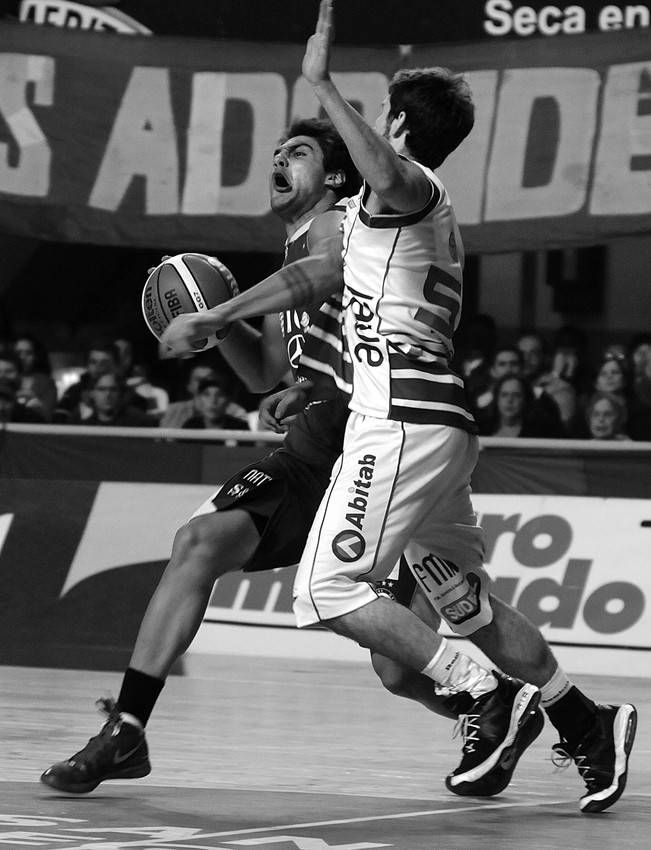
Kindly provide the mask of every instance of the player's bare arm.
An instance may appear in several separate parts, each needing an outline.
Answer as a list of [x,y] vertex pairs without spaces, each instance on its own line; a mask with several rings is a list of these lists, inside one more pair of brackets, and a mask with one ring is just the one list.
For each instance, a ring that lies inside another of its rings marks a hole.
[[341,235],[338,225],[341,215],[328,218],[329,226],[321,223],[315,227],[314,232],[310,229],[311,255],[280,269],[258,284],[227,302],[202,313],[182,314],[173,319],[161,338],[162,344],[168,347],[177,357],[196,350],[196,341],[222,329],[234,321],[279,312],[289,308],[306,306],[325,299],[342,286]]
[[[330,56],[334,30],[333,25],[333,0],[322,0],[315,32],[308,41],[302,67],[303,75],[312,86],[316,95],[343,139],[358,170],[380,201],[380,207],[387,206],[398,212],[407,212],[422,209],[431,198],[432,185],[419,168],[398,155],[388,140],[379,135],[342,96],[330,77]],[[391,132],[401,134],[405,116],[402,112],[393,122]]]

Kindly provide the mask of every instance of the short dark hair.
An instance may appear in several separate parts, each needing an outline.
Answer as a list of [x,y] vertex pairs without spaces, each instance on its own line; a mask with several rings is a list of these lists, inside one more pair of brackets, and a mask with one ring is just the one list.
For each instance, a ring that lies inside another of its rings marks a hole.
[[474,122],[474,107],[469,86],[462,75],[441,67],[402,69],[396,72],[389,85],[389,118],[395,118],[403,111],[406,116],[406,143],[409,150],[418,161],[432,169],[439,167],[451,152],[455,150],[472,129]]
[[335,127],[328,119],[315,118],[295,119],[287,130],[285,136],[281,141],[285,141],[290,138],[301,135],[309,136],[317,141],[323,154],[324,169],[327,173],[339,171],[343,172],[345,178],[342,185],[332,189],[338,199],[357,194],[361,185],[361,179],[348,150]]

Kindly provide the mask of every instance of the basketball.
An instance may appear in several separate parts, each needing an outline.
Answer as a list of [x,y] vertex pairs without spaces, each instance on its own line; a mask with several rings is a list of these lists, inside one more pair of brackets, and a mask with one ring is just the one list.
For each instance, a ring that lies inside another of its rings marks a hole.
[[[225,302],[238,293],[237,283],[228,268],[214,257],[197,253],[185,253],[165,258],[149,275],[145,283],[142,295],[142,310],[145,321],[152,334],[160,341],[162,334],[176,316],[186,313],[206,311]],[[206,350],[218,344],[230,330],[226,327],[207,338],[193,342],[196,351]]]

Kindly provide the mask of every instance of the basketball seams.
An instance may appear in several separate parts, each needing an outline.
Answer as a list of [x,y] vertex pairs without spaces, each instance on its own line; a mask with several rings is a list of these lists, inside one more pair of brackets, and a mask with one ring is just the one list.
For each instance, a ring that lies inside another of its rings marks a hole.
[[[228,269],[219,261],[207,255],[187,253],[167,258],[153,271],[145,283],[142,299],[143,315],[150,331],[160,340],[162,332],[168,327],[175,317],[183,313],[194,313],[208,311],[214,306],[228,301],[239,291],[235,279]],[[210,348],[222,340],[226,333],[222,332],[221,336],[215,334]],[[148,311],[144,305],[148,296],[155,306]]]

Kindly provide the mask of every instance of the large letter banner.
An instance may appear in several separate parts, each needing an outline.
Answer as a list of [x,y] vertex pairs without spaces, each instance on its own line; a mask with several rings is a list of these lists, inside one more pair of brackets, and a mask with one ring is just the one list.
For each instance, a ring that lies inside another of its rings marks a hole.
[[[176,250],[276,251],[283,230],[268,208],[268,173],[272,150],[291,118],[318,114],[318,104],[300,76],[302,45],[81,32],[0,21],[0,231],[43,239]],[[400,67],[442,65],[467,74],[476,102],[476,125],[469,138],[439,170],[454,200],[468,251],[493,252],[590,243],[651,230],[651,39],[644,29],[513,42],[482,42],[471,45],[421,45],[412,49],[335,47],[332,70],[340,89],[371,123],[378,115],[389,77]]]

